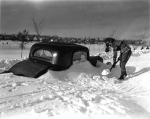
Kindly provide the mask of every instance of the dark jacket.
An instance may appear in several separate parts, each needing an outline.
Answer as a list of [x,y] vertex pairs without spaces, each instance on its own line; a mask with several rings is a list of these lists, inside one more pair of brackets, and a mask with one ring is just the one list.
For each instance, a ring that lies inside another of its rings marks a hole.
[[116,60],[117,56],[117,51],[120,51],[120,55],[121,53],[122,55],[126,53],[130,50],[131,50],[131,49],[128,44],[124,41],[114,41],[114,43],[112,45],[114,54],[113,59]]

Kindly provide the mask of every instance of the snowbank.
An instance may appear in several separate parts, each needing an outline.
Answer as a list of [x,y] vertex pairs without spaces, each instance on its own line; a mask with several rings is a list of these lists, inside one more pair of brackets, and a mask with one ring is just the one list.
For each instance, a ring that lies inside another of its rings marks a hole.
[[[117,84],[114,84],[107,81],[102,80],[102,76],[101,73],[103,69],[111,68],[109,67],[111,66],[101,63],[98,64],[98,68],[93,67],[88,61],[81,62],[77,62],[67,70],[58,72],[52,71],[49,70],[47,73],[37,79],[24,77],[16,76],[12,74],[6,74],[0,75],[0,118],[37,118],[49,118],[54,119],[67,118],[65,119],[72,118],[95,119],[103,118],[104,119],[149,119],[150,117],[150,106],[149,102],[150,96],[150,88],[149,86],[150,82],[149,78],[150,74],[150,66],[149,62],[150,58],[150,53],[147,54],[143,54],[137,57],[132,57],[127,64],[127,68],[128,76],[126,80]],[[108,77],[108,80],[112,80],[113,77],[119,75],[119,66],[115,67],[111,73]]]
[[9,69],[10,68],[17,63],[23,60],[27,59],[27,57],[25,57],[21,59],[1,59],[0,62],[0,72],[2,72]]

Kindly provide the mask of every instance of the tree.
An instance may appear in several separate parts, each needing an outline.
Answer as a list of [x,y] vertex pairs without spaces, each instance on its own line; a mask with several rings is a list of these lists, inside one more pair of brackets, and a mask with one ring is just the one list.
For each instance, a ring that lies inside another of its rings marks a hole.
[[[115,33],[116,32],[118,27],[114,28],[116,29],[112,29],[110,34],[109,35],[110,38],[113,38]],[[110,50],[111,52],[112,50],[113,49],[109,46],[108,46]],[[107,48],[107,50],[108,50],[108,49]]]
[[19,32],[17,35],[18,39],[19,37],[19,43],[18,41],[19,46],[21,49],[21,57],[22,59],[22,55],[24,48],[25,50],[25,45],[28,43],[26,39],[28,35],[29,32],[26,30],[22,31],[24,32]]
[[114,28],[116,29],[112,29],[110,35],[109,33],[109,37],[113,38],[115,33],[116,32],[118,27]]
[[144,27],[143,33],[142,33],[141,37],[143,45],[141,49],[142,50],[143,49],[145,44],[146,44],[148,43],[144,40],[149,37],[146,36],[147,34],[148,27]]
[[38,37],[40,37],[40,33],[41,34],[44,27],[44,24],[43,26],[44,22],[44,18],[43,18],[39,21],[36,20],[33,14],[32,19],[33,27]]

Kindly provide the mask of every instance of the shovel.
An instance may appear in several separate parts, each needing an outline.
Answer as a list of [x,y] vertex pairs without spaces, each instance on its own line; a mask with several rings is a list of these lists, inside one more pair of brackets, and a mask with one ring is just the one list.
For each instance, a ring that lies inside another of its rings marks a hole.
[[[103,75],[107,75],[110,74],[111,70],[112,70],[113,66],[109,69],[104,69],[101,74]],[[114,63],[117,64],[120,59],[119,59]]]
[[[117,64],[120,59],[118,57],[118,59],[115,63],[115,66]],[[111,68],[110,69],[110,73],[113,67],[113,64]]]

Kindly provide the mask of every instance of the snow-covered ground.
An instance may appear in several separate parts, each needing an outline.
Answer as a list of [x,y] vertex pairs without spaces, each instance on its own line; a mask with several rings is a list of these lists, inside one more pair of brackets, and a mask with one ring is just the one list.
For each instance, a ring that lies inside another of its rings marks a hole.
[[[119,77],[120,73],[119,63],[112,71],[107,77],[106,81],[103,80],[103,76],[101,74],[104,69],[109,69],[111,66],[101,63],[99,63],[97,68],[92,66],[88,61],[83,61],[75,63],[68,70],[64,71],[57,72],[53,71],[49,71],[45,74],[37,79],[18,76],[16,76],[10,73],[8,74],[0,74],[0,118],[12,119],[15,118],[30,118],[34,119],[43,118],[57,119],[64,118],[68,119],[72,118],[95,119],[135,119],[150,119],[150,67],[150,52],[145,52],[137,51],[136,53],[135,51],[127,64],[127,70],[128,76],[125,81],[114,83],[114,77]],[[15,60],[5,59],[1,59],[0,64],[1,71],[9,68],[13,65],[22,59],[16,59],[19,55],[14,53],[13,58]],[[103,56],[105,60],[104,62],[111,61],[112,55],[104,53],[100,55]],[[6,55],[2,57],[6,57]]]

